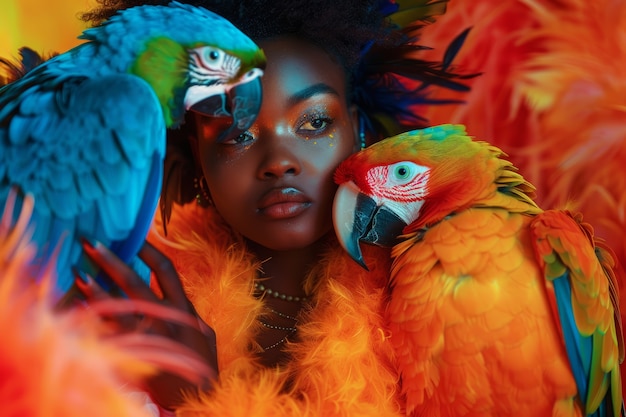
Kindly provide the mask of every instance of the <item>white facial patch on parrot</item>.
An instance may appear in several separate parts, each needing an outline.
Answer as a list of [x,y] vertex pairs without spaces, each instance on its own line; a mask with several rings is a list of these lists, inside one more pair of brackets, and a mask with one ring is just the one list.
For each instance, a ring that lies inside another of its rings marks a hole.
[[239,71],[241,64],[240,59],[214,47],[206,46],[193,49],[189,51],[190,61],[189,67],[192,84],[199,84],[204,85],[231,80]]
[[263,71],[257,68],[250,70],[238,79],[235,78],[240,70],[241,62],[238,58],[227,53],[217,48],[208,46],[204,46],[190,50],[189,74],[190,80],[190,86],[186,93],[184,101],[186,110],[188,110],[195,104],[209,97],[226,93],[236,85],[250,81],[262,75]]
[[430,168],[419,165],[409,161],[403,161],[386,166],[378,166],[368,170],[366,178],[371,190],[373,198],[377,200],[377,204],[385,206],[401,217],[406,224],[410,224],[418,218],[420,210],[428,193],[428,182],[430,175]]

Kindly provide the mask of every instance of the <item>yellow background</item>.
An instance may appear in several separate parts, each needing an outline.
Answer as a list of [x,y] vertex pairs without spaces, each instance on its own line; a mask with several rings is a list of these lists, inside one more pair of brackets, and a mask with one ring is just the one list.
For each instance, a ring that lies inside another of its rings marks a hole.
[[47,54],[54,52],[63,52],[80,42],[77,37],[87,26],[77,15],[88,10],[96,5],[95,0],[3,0],[0,9],[0,56],[6,58],[17,57],[19,47],[28,46],[40,53]]

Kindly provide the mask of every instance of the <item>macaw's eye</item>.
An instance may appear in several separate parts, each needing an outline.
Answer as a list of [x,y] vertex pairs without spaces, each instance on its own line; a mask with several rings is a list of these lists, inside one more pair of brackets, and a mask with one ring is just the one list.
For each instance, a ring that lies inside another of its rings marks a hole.
[[413,180],[415,176],[425,171],[425,168],[414,163],[409,161],[403,161],[389,166],[389,182],[395,185],[405,184]]
[[216,50],[211,48],[207,48],[205,52],[205,59],[209,60],[210,61],[214,61],[218,60],[219,56],[220,56],[219,51]]
[[190,50],[191,61],[191,69],[194,77],[195,77],[200,81],[199,84],[204,84],[206,80],[212,80],[216,78],[216,71],[222,72],[226,68],[233,71],[233,75],[238,69],[238,62],[229,62],[233,60],[225,52],[217,48],[209,46],[204,46]]
[[401,166],[396,167],[395,171],[396,173],[396,177],[400,179],[404,179],[404,178],[408,177],[409,173],[409,168],[406,166],[403,165]]
[[391,171],[396,180],[401,181],[405,180],[410,179],[414,170],[411,168],[413,168],[409,163],[403,162],[405,163],[394,164],[392,171]]

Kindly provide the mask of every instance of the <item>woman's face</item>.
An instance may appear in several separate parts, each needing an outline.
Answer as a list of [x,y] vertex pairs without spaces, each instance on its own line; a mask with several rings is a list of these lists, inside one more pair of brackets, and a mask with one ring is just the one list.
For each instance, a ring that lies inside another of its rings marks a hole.
[[338,164],[355,150],[356,114],[347,106],[345,73],[342,67],[331,59],[327,53],[315,45],[288,36],[260,42],[269,62],[263,77],[263,100],[260,112],[253,126],[244,134],[219,144],[212,139],[213,135],[207,127],[203,135],[203,123],[198,121],[199,153],[202,167],[215,207],[229,225],[249,239],[272,250],[286,250],[303,248],[315,242],[331,230],[331,207],[336,187],[333,181],[333,174]]

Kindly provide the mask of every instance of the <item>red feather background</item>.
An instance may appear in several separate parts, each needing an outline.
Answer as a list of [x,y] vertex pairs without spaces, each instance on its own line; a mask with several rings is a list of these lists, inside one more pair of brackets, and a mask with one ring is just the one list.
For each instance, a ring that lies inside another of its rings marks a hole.
[[558,1],[509,0],[500,2],[485,0],[451,0],[447,13],[425,31],[421,42],[441,50],[461,28],[471,26],[472,30],[456,61],[457,65],[468,70],[482,72],[481,76],[471,80],[472,91],[462,97],[467,103],[456,106],[429,107],[420,110],[433,123],[463,123],[471,134],[502,148],[529,181],[538,188],[538,201],[544,208],[565,206],[583,213],[586,221],[594,225],[598,236],[603,237],[616,252],[620,261],[622,276],[626,259],[626,243],[623,238],[626,220],[626,3],[618,0],[600,0],[592,2],[580,0]]

